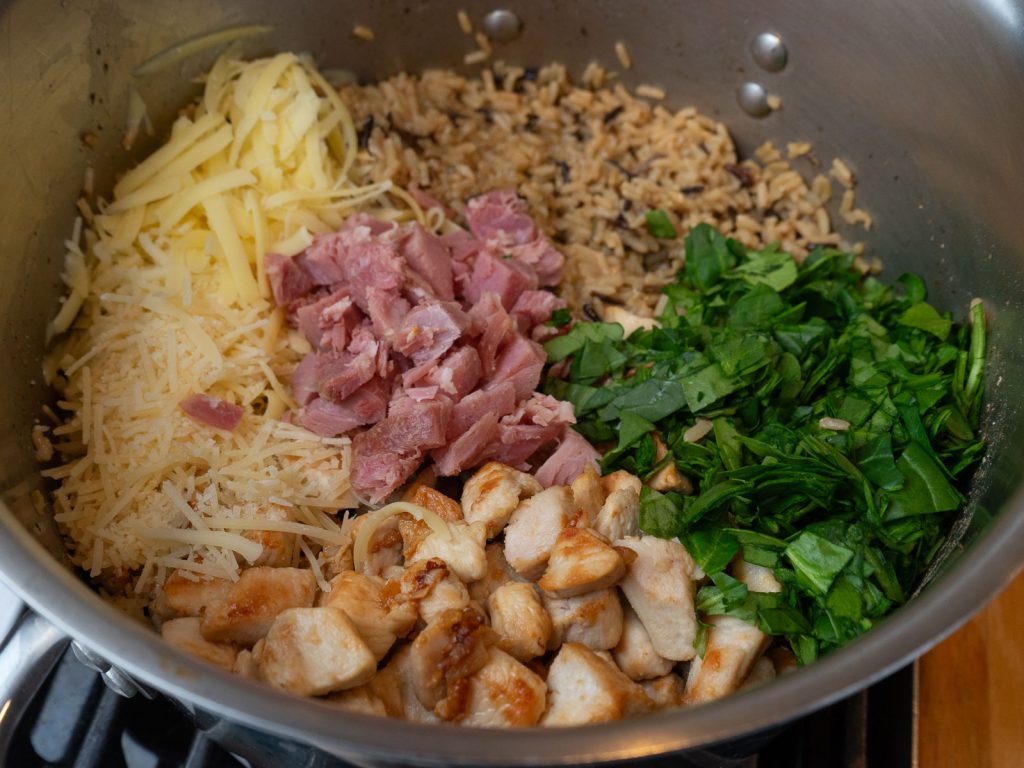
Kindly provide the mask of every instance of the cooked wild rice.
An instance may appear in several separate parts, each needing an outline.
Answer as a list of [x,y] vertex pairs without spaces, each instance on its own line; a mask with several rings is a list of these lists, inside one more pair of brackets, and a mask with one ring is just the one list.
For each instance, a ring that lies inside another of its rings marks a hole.
[[[843,245],[824,206],[833,191],[828,177],[819,174],[810,185],[777,148],[767,143],[755,152],[756,159],[740,160],[726,127],[690,107],[676,111],[638,99],[599,66],[591,64],[582,75],[583,86],[573,86],[563,65],[554,64],[535,70],[498,64],[471,80],[448,71],[428,71],[420,75],[401,74],[376,84],[344,88],[342,94],[367,138],[359,162],[375,181],[387,179],[426,190],[459,212],[468,197],[496,187],[513,186],[529,202],[532,214],[568,256],[564,294],[576,307],[596,296],[650,311],[658,300],[657,290],[682,264],[684,234],[697,223],[707,222],[752,248],[776,241],[800,258],[816,245]],[[663,208],[681,236],[669,241],[654,239],[645,228],[645,211]],[[853,206],[853,196],[843,195],[843,220],[870,226],[870,216]],[[798,143],[789,150],[811,171],[817,161]],[[849,169],[840,162],[830,169],[842,183],[854,181]]]

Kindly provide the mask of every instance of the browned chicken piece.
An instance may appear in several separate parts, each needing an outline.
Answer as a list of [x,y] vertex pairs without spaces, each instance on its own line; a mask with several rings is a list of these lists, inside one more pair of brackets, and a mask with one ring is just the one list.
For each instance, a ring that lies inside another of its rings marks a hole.
[[772,661],[766,656],[761,656],[753,665],[750,672],[744,681],[740,684],[740,689],[752,688],[775,679],[776,675],[775,667]]
[[442,559],[451,571],[467,584],[485,577],[487,566],[485,551],[486,537],[485,526],[480,522],[468,523],[453,522],[447,524],[447,531],[443,533],[432,532],[421,540],[412,550],[406,552],[406,564],[433,558]]
[[354,569],[352,528],[348,527],[345,539],[341,544],[328,544],[324,546],[317,558],[319,564],[324,577],[328,582],[342,572]]
[[165,581],[162,589],[166,606],[178,616],[199,616],[212,604],[227,597],[234,583],[226,579],[198,577],[194,579],[186,575],[181,571],[172,571]]
[[559,534],[567,525],[574,512],[574,502],[568,487],[556,486],[540,492],[522,502],[514,511],[505,530],[504,554],[508,562],[518,574],[534,581],[542,575]]
[[640,538],[626,538],[615,543],[634,551],[638,557],[627,567],[627,573],[620,586],[626,598],[646,629],[653,645],[659,656],[677,661],[691,660],[696,655],[694,644],[697,631],[697,620],[694,604],[696,565],[679,541],[644,536]]
[[414,626],[417,614],[415,604],[390,602],[385,600],[384,585],[381,579],[347,570],[331,581],[331,591],[322,595],[321,602],[323,606],[342,610],[348,617],[377,660],[384,657],[398,638],[406,635]]
[[765,655],[772,661],[776,677],[780,677],[785,674],[796,670],[798,667],[795,656],[790,649],[781,646],[777,646],[768,650]]
[[774,593],[782,591],[782,586],[775,575],[773,569],[749,563],[737,557],[732,563],[732,572],[735,578],[744,583],[750,591],[762,593]]
[[492,542],[485,547],[486,570],[483,578],[469,584],[468,588],[471,599],[483,602],[496,589],[502,585],[514,581],[522,582],[526,580],[514,571],[505,558],[503,544],[498,542]]
[[326,702],[354,712],[384,717],[389,715],[385,702],[375,694],[369,682],[357,687],[333,693],[326,697]]
[[234,666],[239,650],[231,644],[210,642],[203,637],[200,631],[200,619],[195,617],[186,617],[165,621],[161,627],[161,634],[164,640],[177,648],[230,671]]
[[[431,534],[432,530],[426,522],[414,518],[410,515],[402,514],[397,516],[399,521],[399,530],[403,543],[403,555],[405,562],[411,562],[416,551],[426,538]],[[385,573],[393,567],[385,568]]]
[[594,467],[588,464],[584,471],[578,475],[571,485],[571,490],[576,508],[583,511],[586,516],[586,526],[592,527],[597,516],[606,498],[606,494],[601,482],[601,478]]
[[409,669],[416,696],[422,705],[444,720],[451,720],[464,714],[468,690],[467,678],[483,666],[489,658],[488,650],[494,639],[492,630],[486,626],[484,616],[470,606],[459,610],[448,610],[427,626],[412,643]]
[[317,696],[357,686],[369,680],[376,673],[376,659],[345,612],[331,607],[293,608],[282,612],[274,622],[265,639],[259,661],[260,677],[271,685],[298,695]]
[[403,500],[423,507],[433,512],[447,522],[460,522],[464,520],[462,510],[458,502],[432,487],[421,483],[416,483],[403,496]]
[[609,588],[570,598],[557,598],[542,594],[542,602],[552,621],[552,632],[548,642],[548,650],[556,650],[564,641],[581,644],[593,650],[608,650],[615,647],[620,641],[623,628],[623,612],[617,589]]
[[411,564],[385,583],[382,592],[382,597],[386,606],[390,607],[392,604],[410,602],[415,604],[429,593],[437,583],[446,578],[450,572],[444,561],[436,557]]
[[537,584],[551,596],[566,598],[613,586],[624,576],[626,568],[622,555],[598,534],[589,529],[570,526],[561,530],[552,549],[546,570]]
[[498,636],[497,645],[519,661],[526,661],[544,654],[552,631],[552,622],[533,585],[528,583],[510,582],[496,589],[489,597],[487,603],[492,628]]
[[232,642],[249,647],[266,635],[277,616],[286,609],[312,606],[317,587],[316,580],[310,569],[275,568],[260,566],[244,570],[224,598],[211,603],[202,615],[201,630],[204,637],[213,642]]
[[653,710],[653,704],[641,687],[630,679],[612,663],[600,657],[584,646],[571,642],[563,645],[550,667],[547,675],[548,699],[547,709],[541,721],[543,726],[568,726],[611,721]]
[[391,657],[387,665],[380,670],[365,686],[370,693],[382,701],[388,716],[421,723],[437,723],[442,722],[436,715],[422,705],[416,695],[413,678],[411,645],[403,645]]
[[[253,564],[275,567],[286,567],[292,565],[294,556],[298,547],[298,540],[295,534],[285,533],[277,531],[265,531],[253,530],[241,532],[243,536],[262,545],[263,551]],[[279,522],[293,521],[292,512],[285,506],[278,504],[259,504],[251,502],[241,506],[239,516],[243,518],[260,519]]]
[[539,676],[508,654],[497,648],[491,648],[487,662],[468,678],[468,690],[464,715],[459,721],[460,725],[483,727],[520,727],[536,725],[545,711],[547,686]]
[[497,462],[489,462],[479,469],[465,484],[462,496],[462,510],[467,522],[480,522],[485,525],[488,539],[494,538],[504,527],[512,514],[522,500],[541,492],[542,486],[533,476]]
[[471,601],[469,593],[464,583],[454,574],[449,572],[446,576],[436,582],[433,586],[419,601],[419,617],[427,625],[447,610],[452,609],[461,609],[470,605]]
[[[681,474],[674,460],[670,460],[647,480],[647,485],[653,489],[660,492],[674,491],[687,495],[693,493],[693,486],[688,478]],[[668,449],[658,434],[656,432],[653,437],[655,448],[655,463],[661,462],[668,454]]]
[[624,610],[623,632],[619,643],[612,652],[615,663],[626,675],[635,681],[639,681],[666,676],[671,672],[675,662],[660,656],[654,648],[646,629],[632,608],[627,605]]
[[[403,551],[404,543],[399,529],[400,515],[384,520],[374,531],[368,544],[366,558],[362,566],[363,573],[380,577],[389,566],[402,566],[404,559]],[[360,528],[369,517],[361,516],[354,519],[350,528],[352,541],[356,540]]]
[[641,485],[639,478],[624,471],[619,470],[602,478],[602,485],[607,497],[595,517],[593,527],[610,541],[616,541],[622,538],[639,535],[639,496]]
[[238,654],[232,668],[233,673],[250,680],[258,680],[258,665],[254,656],[253,652],[247,649],[242,649]]
[[664,676],[641,682],[641,686],[658,709],[679,707],[683,705],[684,701],[685,682],[681,676],[673,672]]
[[696,704],[715,700],[735,691],[748,676],[755,662],[762,655],[770,639],[756,627],[740,619],[729,616],[710,616],[705,620],[710,624],[704,658],[696,657],[691,664],[686,683],[685,700],[686,704]]
[[608,304],[603,307],[602,316],[603,321],[609,323],[618,323],[623,327],[626,338],[637,330],[648,330],[661,326],[656,318],[640,316],[619,305]]

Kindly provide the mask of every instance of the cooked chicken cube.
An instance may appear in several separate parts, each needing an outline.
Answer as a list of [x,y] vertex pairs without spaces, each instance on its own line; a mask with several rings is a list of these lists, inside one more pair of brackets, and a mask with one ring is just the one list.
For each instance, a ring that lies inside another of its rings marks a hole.
[[330,592],[324,594],[321,601],[323,606],[342,610],[352,622],[360,636],[378,660],[387,654],[398,637],[404,637],[414,626],[416,618],[416,607],[410,603],[392,603],[386,606],[383,588],[385,584],[379,579],[352,571],[347,571],[332,579]]
[[496,589],[489,597],[487,603],[492,628],[498,636],[497,645],[520,661],[526,661],[544,654],[552,631],[552,622],[533,585],[528,583],[510,582]]
[[200,616],[212,604],[227,597],[233,585],[228,579],[193,577],[176,570],[169,575],[163,585],[164,600],[168,608],[180,616]]
[[412,652],[411,645],[403,645],[392,656],[388,664],[377,673],[365,686],[370,693],[382,701],[388,716],[416,722],[437,723],[442,722],[436,715],[421,704],[415,692],[414,675],[412,669]]
[[623,327],[626,338],[638,329],[648,330],[661,326],[656,318],[639,316],[621,306],[609,304],[603,308],[602,317],[605,323],[618,323]]
[[639,478],[624,471],[619,470],[601,479],[606,498],[595,518],[593,528],[611,541],[637,535],[639,530],[639,496],[641,485]]
[[570,598],[558,598],[542,595],[542,602],[552,621],[552,632],[548,642],[548,650],[556,649],[564,642],[578,643],[594,650],[610,650],[620,642],[623,628],[623,610],[616,588],[609,588]]
[[711,625],[708,631],[707,642],[703,659],[696,657],[691,664],[687,678],[685,696],[686,703],[693,704],[715,700],[735,691],[747,677],[756,660],[760,657],[770,639],[756,627],[740,619],[729,616],[709,616],[706,621]]
[[682,545],[677,541],[646,536],[639,538],[625,538],[616,544],[633,550],[638,557],[627,567],[627,574],[619,585],[625,596],[645,627],[655,649],[660,656],[677,661],[689,660],[695,656],[694,642],[697,631],[697,621],[694,603],[696,566]]
[[647,695],[654,703],[657,708],[673,708],[683,705],[684,701],[685,681],[677,674],[671,673],[664,676],[642,682],[641,685]]
[[[653,489],[660,492],[675,491],[687,495],[693,493],[693,486],[689,479],[681,474],[673,458],[647,480],[647,485]],[[668,448],[655,432],[654,438],[655,450],[655,462],[661,462],[668,454]]]
[[403,496],[403,500],[424,507],[433,512],[447,522],[457,522],[465,520],[462,511],[458,502],[437,490],[422,483],[417,483]]
[[495,542],[491,542],[485,547],[486,568],[484,577],[468,585],[469,593],[472,600],[485,601],[493,591],[504,584],[514,581],[526,581],[514,571],[505,558],[503,544]]
[[[403,565],[404,556],[403,552],[404,544],[399,528],[400,516],[394,516],[381,522],[371,536],[367,546],[366,558],[362,565],[363,573],[380,577],[389,566]],[[356,540],[360,528],[369,519],[366,515],[354,518],[350,527],[352,542]]]
[[497,462],[489,462],[479,469],[465,484],[462,496],[462,510],[466,520],[470,522],[482,522],[486,527],[488,540],[492,538],[502,530],[521,501],[542,491],[542,486],[533,476]]
[[478,580],[485,576],[487,569],[487,561],[485,552],[486,538],[485,526],[481,523],[463,523],[456,522],[447,524],[447,533],[433,532],[421,540],[411,552],[407,552],[406,559],[407,564],[432,558],[438,558],[444,561],[452,572],[466,583]]
[[258,680],[258,665],[253,652],[247,649],[242,649],[238,654],[232,668],[233,673],[250,680]]
[[[297,538],[294,534],[268,530],[243,531],[242,535],[262,545],[263,551],[253,564],[275,567],[285,567],[291,565],[298,546]],[[279,522],[287,522],[293,519],[292,512],[285,506],[273,503],[264,505],[251,502],[241,505],[238,517]]]
[[566,527],[574,511],[573,499],[568,487],[556,486],[540,492],[522,502],[514,511],[505,530],[505,542],[504,553],[507,560],[516,572],[528,579],[535,580],[541,576],[560,532]]
[[547,726],[565,726],[604,722],[650,711],[654,705],[641,687],[630,679],[612,663],[598,656],[589,649],[576,643],[565,643],[551,665],[547,675],[548,705],[540,724]]
[[535,673],[511,656],[497,648],[492,648],[488,659],[484,666],[469,677],[464,716],[459,724],[482,727],[518,727],[536,725],[545,711],[547,688],[545,682]]
[[775,575],[773,569],[749,563],[737,557],[733,562],[732,571],[734,577],[745,584],[751,592],[768,593],[782,592],[782,586]]
[[592,526],[606,498],[606,494],[601,482],[601,478],[594,467],[588,463],[583,472],[571,483],[571,489],[576,508],[583,511],[586,516],[585,525]]
[[328,607],[287,609],[280,614],[267,634],[259,661],[260,677],[272,685],[296,694],[317,696],[357,686],[369,680],[376,673],[376,659],[344,611]]
[[[323,547],[317,559],[324,577],[328,582],[342,572],[354,569],[353,548],[353,541],[350,534],[341,544],[329,544]],[[349,534],[352,528],[348,528]]]
[[384,717],[389,715],[386,704],[373,690],[370,683],[366,683],[357,687],[330,694],[325,700],[329,703],[343,708],[350,711]]
[[775,667],[771,659],[766,656],[761,656],[753,665],[749,674],[740,686],[741,690],[757,686],[775,679],[776,675]]
[[449,576],[450,570],[443,560],[436,558],[431,558],[413,563],[399,571],[383,585],[382,596],[385,604],[410,602],[415,604],[429,594],[437,583]]
[[493,633],[486,625],[484,617],[472,607],[449,610],[427,625],[412,643],[409,669],[414,691],[421,704],[443,719],[451,720],[464,714],[466,685],[466,678],[482,667],[489,658],[488,650],[493,641]]
[[222,668],[232,671],[238,654],[238,649],[230,644],[214,643],[205,639],[200,632],[200,619],[195,617],[186,617],[171,620],[164,622],[161,627],[161,636],[172,645],[191,654]]
[[452,609],[461,609],[470,605],[470,595],[464,583],[454,574],[449,572],[442,578],[436,581],[433,586],[419,601],[419,615],[424,624],[429,624],[447,610]]
[[570,526],[563,529],[558,535],[546,569],[538,584],[548,594],[558,597],[571,597],[615,585],[625,574],[626,566],[621,554],[608,544],[600,535],[589,529]]
[[275,568],[260,566],[244,570],[223,599],[212,602],[203,614],[201,628],[203,636],[213,642],[232,642],[249,647],[266,635],[277,616],[286,609],[312,606],[317,587],[316,579],[310,570],[294,568]]
[[611,653],[618,667],[633,680],[640,681],[665,676],[671,671],[676,662],[658,655],[645,628],[636,613],[627,605],[624,610],[623,632],[619,643]]

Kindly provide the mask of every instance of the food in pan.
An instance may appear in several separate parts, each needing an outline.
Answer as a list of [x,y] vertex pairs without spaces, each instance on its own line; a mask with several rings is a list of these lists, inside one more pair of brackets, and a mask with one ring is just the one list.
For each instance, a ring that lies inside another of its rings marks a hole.
[[335,89],[305,57],[282,54],[250,63],[223,56],[207,75],[202,98],[182,111],[166,144],[118,180],[111,201],[83,199],[64,274],[70,292],[50,329],[57,342],[46,366],[59,400],[33,435],[53,486],[52,500],[72,558],[114,602],[157,626],[167,641],[237,674],[351,709],[421,721],[487,726],[574,725],[703,702],[764,681],[854,638],[907,598],[936,554],[968,473],[984,451],[978,428],[985,347],[982,306],[961,327],[927,303],[923,280],[906,275],[897,290],[869,275],[871,264],[833,232],[826,202],[841,189],[840,215],[850,224],[871,222],[855,205],[852,174],[840,160],[808,183],[797,169],[817,170],[809,145],[765,146],[741,162],[724,127],[692,109],[668,111],[650,86],[639,99],[594,64],[575,87],[559,64],[535,70],[496,64],[475,80],[440,71]]

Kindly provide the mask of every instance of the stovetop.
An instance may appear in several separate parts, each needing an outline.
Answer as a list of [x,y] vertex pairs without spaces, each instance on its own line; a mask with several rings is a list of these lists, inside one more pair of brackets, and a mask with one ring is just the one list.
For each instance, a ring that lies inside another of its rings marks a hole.
[[[9,754],[0,756],[1,768],[262,768],[224,750],[193,725],[186,715],[166,698],[123,698],[106,687],[99,674],[83,665],[72,652],[65,653],[16,727]],[[771,736],[717,748],[716,753],[685,754],[631,764],[648,768],[865,768],[872,766],[899,768],[912,766],[914,675],[910,666],[866,690],[794,723]],[[5,639],[22,609],[18,600],[0,583],[0,639]],[[344,766],[336,761],[313,759],[301,768]]]

